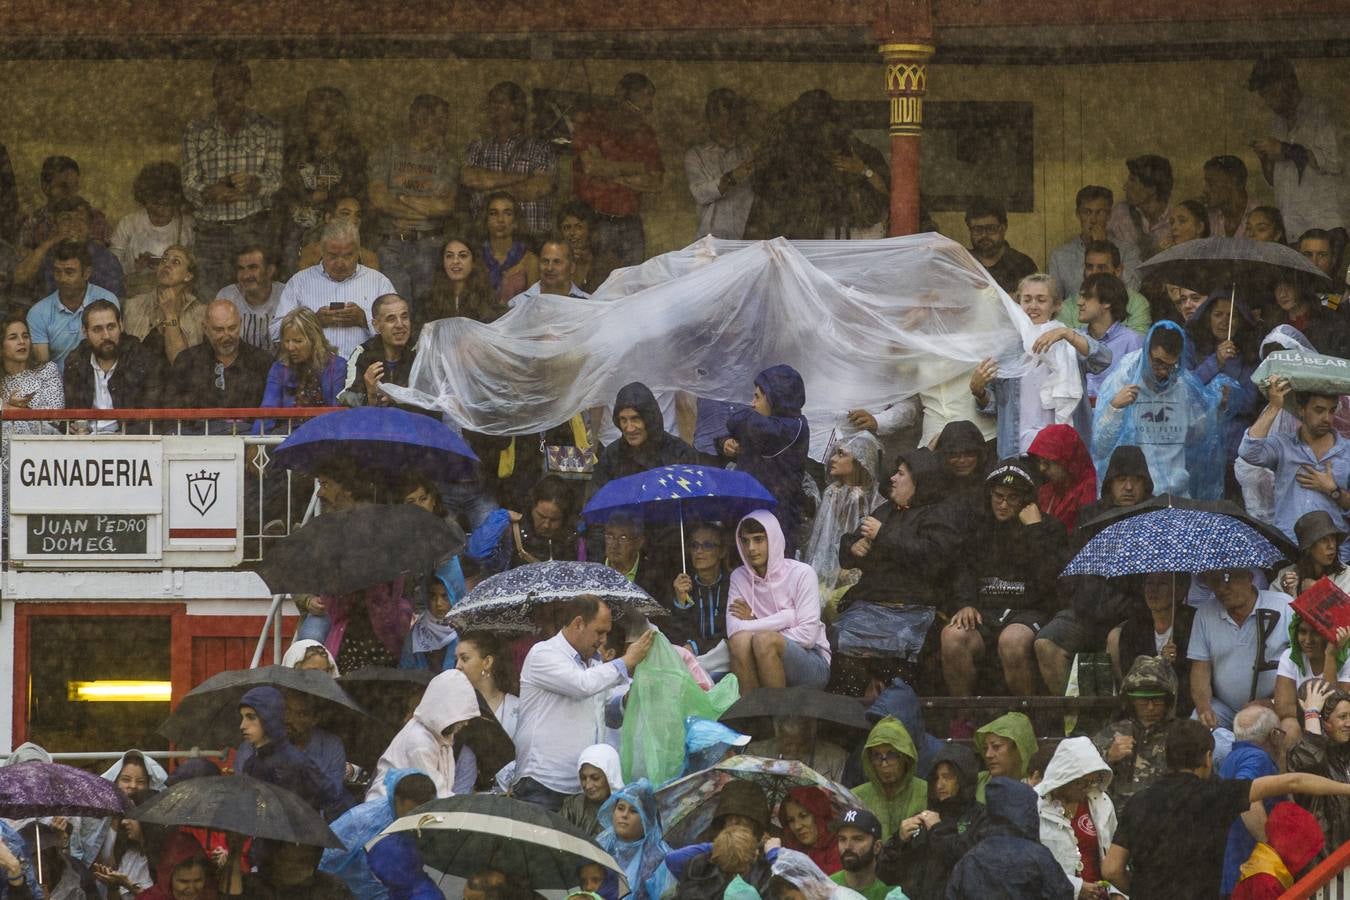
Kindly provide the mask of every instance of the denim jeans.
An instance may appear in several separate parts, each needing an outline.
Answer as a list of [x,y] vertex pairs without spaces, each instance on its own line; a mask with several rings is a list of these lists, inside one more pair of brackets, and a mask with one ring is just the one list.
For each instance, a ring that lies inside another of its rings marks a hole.
[[516,782],[511,792],[511,796],[518,800],[536,805],[555,813],[559,811],[567,795],[551,790],[530,777],[525,777]]
[[418,314],[420,305],[429,294],[436,271],[440,268],[444,241],[438,233],[414,240],[405,241],[387,237],[379,249],[380,266],[384,274],[389,278],[398,294],[409,302],[415,320],[421,318]]
[[478,527],[499,506],[478,482],[458,481],[441,483],[442,502],[450,513],[457,516],[461,514],[467,518],[470,532]]

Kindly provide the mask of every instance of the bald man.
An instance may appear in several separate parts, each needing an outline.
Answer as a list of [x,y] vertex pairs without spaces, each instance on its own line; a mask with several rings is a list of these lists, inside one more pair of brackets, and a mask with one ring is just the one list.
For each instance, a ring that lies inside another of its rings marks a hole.
[[217,298],[207,305],[204,323],[205,340],[200,344],[183,350],[174,361],[169,381],[168,404],[176,407],[212,409],[257,407],[261,400],[268,372],[273,361],[267,353],[241,339],[241,314],[230,300]]

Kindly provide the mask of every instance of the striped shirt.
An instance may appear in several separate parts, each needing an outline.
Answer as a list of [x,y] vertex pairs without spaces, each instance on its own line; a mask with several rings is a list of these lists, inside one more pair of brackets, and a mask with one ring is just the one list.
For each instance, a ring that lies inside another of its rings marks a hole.
[[244,342],[270,353],[274,352],[275,344],[271,334],[271,327],[285,284],[273,281],[269,298],[261,305],[253,306],[248,303],[237,283],[228,285],[218,291],[217,298],[229,300],[237,309],[241,318],[241,338]]
[[[364,311],[368,324],[371,320],[373,303],[380,295],[397,293],[388,278],[378,271],[359,264],[352,275],[344,281],[334,281],[320,264],[299,271],[286,283],[268,331],[273,341],[279,341],[282,320],[291,310],[301,307],[316,311],[333,303],[354,303]],[[324,329],[325,335],[341,357],[346,358],[375,333],[368,327],[328,327]]]
[[[248,111],[238,132],[230,133],[219,124],[216,113],[194,122],[185,130],[181,150],[183,193],[196,209],[197,222],[218,223],[236,222],[257,214],[270,207],[273,195],[280,189],[283,154],[281,129],[259,113]],[[256,175],[260,181],[259,192],[242,200],[211,204],[203,199],[206,190],[229,176],[241,173]]]

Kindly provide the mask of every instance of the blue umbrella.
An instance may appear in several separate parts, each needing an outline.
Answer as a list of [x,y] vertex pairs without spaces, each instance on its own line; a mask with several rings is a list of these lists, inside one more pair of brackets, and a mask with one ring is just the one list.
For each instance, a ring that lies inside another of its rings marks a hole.
[[391,407],[368,406],[343,410],[317,417],[303,424],[273,451],[273,456],[282,466],[311,472],[326,459],[337,456],[353,458],[364,467],[395,474],[417,469],[436,479],[450,481],[472,479],[477,458],[461,437],[437,419]]
[[1234,568],[1270,568],[1286,558],[1286,554],[1256,528],[1238,518],[1220,512],[1168,506],[1122,518],[1105,527],[1084,546],[1063,571],[1063,575],[1094,575],[1110,577],[1162,572],[1200,572]]
[[583,509],[582,516],[589,522],[603,522],[612,515],[623,512],[640,514],[646,523],[680,523],[683,561],[684,525],[686,517],[698,520],[738,520],[752,511],[773,508],[778,502],[754,477],[744,472],[703,466],[677,464],[658,467],[638,474],[613,480],[601,487]]
[[533,631],[531,616],[534,605],[567,600],[583,595],[594,595],[614,606],[634,607],[647,616],[662,615],[666,612],[645,590],[629,581],[623,574],[601,563],[565,561],[551,561],[524,565],[492,576],[482,581],[462,600],[451,609],[450,620],[461,632],[477,628]]

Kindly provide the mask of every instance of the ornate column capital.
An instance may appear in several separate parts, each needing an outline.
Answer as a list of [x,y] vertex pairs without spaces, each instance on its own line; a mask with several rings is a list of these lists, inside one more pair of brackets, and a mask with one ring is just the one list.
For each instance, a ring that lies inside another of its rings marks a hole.
[[890,117],[889,130],[892,135],[917,135],[922,131],[923,103],[927,88],[927,63],[935,51],[935,46],[927,43],[894,42],[880,45],[880,52],[885,62],[886,91],[890,102]]

